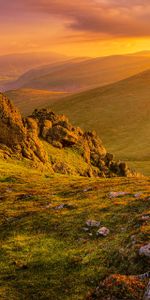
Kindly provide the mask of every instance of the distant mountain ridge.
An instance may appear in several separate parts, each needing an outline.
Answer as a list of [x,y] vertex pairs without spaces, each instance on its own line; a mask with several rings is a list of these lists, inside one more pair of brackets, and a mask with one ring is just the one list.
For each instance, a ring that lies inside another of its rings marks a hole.
[[143,54],[141,53],[137,54],[119,55],[110,56],[106,57],[90,58],[80,58],[72,59],[60,62],[31,70],[21,76],[15,81],[5,87],[6,90],[22,88],[43,89],[52,91],[78,92],[84,90],[93,88],[113,83],[118,81],[129,77],[147,69],[150,68],[150,53]]
[[1,55],[0,58],[0,91],[4,90],[4,85],[10,83],[8,82],[13,81],[15,80],[21,75],[31,69],[43,65],[53,63],[57,63],[55,62],[66,60],[67,56],[51,52],[32,52],[30,53],[17,53],[5,55]]

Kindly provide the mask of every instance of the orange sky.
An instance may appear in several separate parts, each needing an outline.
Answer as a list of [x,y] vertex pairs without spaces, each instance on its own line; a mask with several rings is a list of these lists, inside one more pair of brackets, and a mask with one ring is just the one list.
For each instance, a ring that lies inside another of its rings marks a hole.
[[150,0],[78,0],[74,1],[66,0],[9,0],[0,1],[0,34],[1,38],[0,47],[0,54],[48,50],[63,53],[68,55],[87,56],[98,56],[119,53],[124,53],[135,52],[145,50],[150,50]]

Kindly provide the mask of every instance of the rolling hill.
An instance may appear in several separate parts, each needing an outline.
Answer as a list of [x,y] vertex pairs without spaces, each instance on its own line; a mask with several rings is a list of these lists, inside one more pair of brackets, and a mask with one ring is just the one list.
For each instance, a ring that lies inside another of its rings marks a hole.
[[55,64],[46,66],[31,70],[21,76],[14,82],[10,85],[6,86],[5,90],[23,88],[42,89],[58,91],[74,92],[78,92],[84,90],[109,84],[131,76],[150,68],[150,52],[145,52],[143,53],[138,53],[130,55],[120,55],[104,57],[94,58],[83,58],[73,59],[62,62]]
[[25,72],[32,68],[35,68],[42,65],[54,63],[62,61],[67,59],[67,57],[66,56],[51,52],[38,52],[34,53],[18,53],[14,54],[2,55],[0,57],[0,90],[4,89],[5,84],[7,84],[15,80]]
[[102,139],[109,151],[115,152],[118,157],[125,160],[138,161],[138,167],[143,166],[143,161],[145,161],[146,172],[150,173],[150,70],[149,70],[129,78],[116,83],[70,96],[58,103],[51,104],[51,108],[55,110],[58,113],[64,113],[76,124],[87,130],[91,128],[95,129]]

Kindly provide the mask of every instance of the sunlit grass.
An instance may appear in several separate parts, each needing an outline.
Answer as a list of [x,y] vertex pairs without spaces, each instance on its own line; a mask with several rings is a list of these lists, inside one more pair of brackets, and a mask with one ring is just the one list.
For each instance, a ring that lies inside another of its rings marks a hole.
[[[87,293],[95,287],[100,280],[111,274],[117,273],[124,274],[139,274],[148,271],[147,260],[139,257],[138,250],[140,246],[148,241],[149,227],[148,223],[141,220],[142,215],[148,213],[150,208],[148,198],[150,194],[150,178],[132,179],[121,178],[109,179],[99,179],[60,175],[54,175],[31,168],[25,161],[16,163],[0,161],[1,219],[1,236],[2,240],[1,255],[1,299],[11,299],[15,300],[26,299],[40,299],[45,300],[58,299],[85,299]],[[88,219],[94,219],[100,221],[102,226],[110,228],[110,234],[105,238],[97,237],[96,233],[97,229],[92,229],[87,232],[84,231],[85,224]],[[110,199],[108,193],[112,191],[126,191],[131,194],[115,199]],[[135,199],[134,194],[138,192],[142,193],[140,199]],[[132,244],[131,236],[136,236],[136,244]],[[61,204],[68,205],[63,209],[56,209]]]

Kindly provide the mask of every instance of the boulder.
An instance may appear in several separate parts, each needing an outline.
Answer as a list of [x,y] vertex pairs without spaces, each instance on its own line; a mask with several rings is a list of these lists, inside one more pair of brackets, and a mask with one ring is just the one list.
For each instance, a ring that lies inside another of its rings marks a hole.
[[110,231],[109,229],[105,227],[101,227],[97,232],[97,233],[98,236],[102,236],[107,237],[105,236],[109,235]]
[[139,255],[143,255],[147,257],[150,257],[150,243],[146,245],[141,247],[139,250]]
[[99,227],[100,226],[100,222],[98,221],[92,220],[88,220],[86,223],[87,226],[90,227]]

